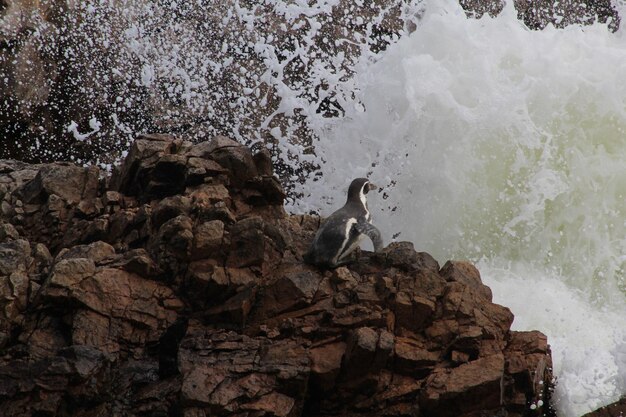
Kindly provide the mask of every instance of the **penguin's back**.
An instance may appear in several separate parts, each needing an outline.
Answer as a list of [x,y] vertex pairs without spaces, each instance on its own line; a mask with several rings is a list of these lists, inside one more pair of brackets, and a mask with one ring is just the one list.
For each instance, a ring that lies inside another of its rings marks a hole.
[[353,226],[360,220],[356,217],[354,217],[345,207],[330,215],[320,227],[315,237],[310,250],[307,256],[309,262],[324,265],[331,265],[336,263],[344,254],[346,249],[351,248],[358,239],[359,233]]

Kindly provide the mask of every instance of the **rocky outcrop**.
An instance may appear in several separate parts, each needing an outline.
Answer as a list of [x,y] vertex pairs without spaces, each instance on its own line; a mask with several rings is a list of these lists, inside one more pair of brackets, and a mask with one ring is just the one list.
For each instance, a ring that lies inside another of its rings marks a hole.
[[550,415],[551,357],[546,337],[539,332],[511,332],[512,314],[507,308],[493,303],[490,289],[481,282],[478,270],[467,262],[450,261],[441,267],[429,254],[416,252],[409,242],[392,243],[380,253],[358,252],[351,264],[326,272],[302,263],[302,255],[320,223],[315,216],[288,216],[282,206],[285,194],[272,172],[267,152],[253,153],[224,136],[196,145],[167,136],[153,135],[137,139],[123,164],[107,179],[96,169],[64,164],[32,165],[0,160],[0,406],[6,416],[325,416],[413,416]]

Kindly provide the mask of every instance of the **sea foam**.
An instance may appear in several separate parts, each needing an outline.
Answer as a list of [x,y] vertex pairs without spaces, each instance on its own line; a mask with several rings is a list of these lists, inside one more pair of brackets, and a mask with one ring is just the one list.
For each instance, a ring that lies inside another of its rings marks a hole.
[[554,372],[558,379],[554,400],[560,417],[576,417],[618,399],[626,390],[626,328],[625,301],[626,221],[624,202],[626,191],[626,82],[626,44],[622,30],[613,34],[602,24],[531,31],[519,21],[511,4],[496,18],[469,19],[454,1],[434,1],[427,5],[415,32],[392,45],[377,62],[360,69],[355,77],[357,104],[347,110],[344,120],[316,124],[319,139],[315,149],[322,162],[323,176],[310,180],[302,189],[306,196],[296,208],[327,214],[342,204],[351,178],[367,175],[384,190],[369,198],[374,220],[388,240],[412,240],[417,250],[432,252],[441,263],[450,258],[477,261],[484,281],[493,288],[495,301],[510,307],[515,315],[514,330],[539,329],[546,333],[553,352]]

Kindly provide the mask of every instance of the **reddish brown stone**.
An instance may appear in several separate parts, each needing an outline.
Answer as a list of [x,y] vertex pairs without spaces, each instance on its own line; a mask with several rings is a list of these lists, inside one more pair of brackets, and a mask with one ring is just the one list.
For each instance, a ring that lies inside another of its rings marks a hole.
[[224,223],[219,220],[211,220],[213,221],[204,222],[196,226],[194,230],[194,240],[191,255],[193,259],[216,258],[220,256],[224,235]]
[[262,219],[257,217],[253,217],[240,221],[231,227],[230,232],[231,246],[230,251],[230,255],[227,262],[230,267],[260,266],[263,262],[265,258],[265,250],[264,223]]
[[292,268],[288,268],[280,272],[280,277],[265,289],[263,299],[261,300],[262,310],[268,315],[275,315],[289,311],[302,308],[312,303],[320,285],[321,281],[321,277],[317,274],[309,270],[303,270]]
[[311,371],[317,379],[314,383],[318,384],[323,391],[327,391],[333,387],[341,369],[342,359],[346,350],[346,344],[342,342],[337,342],[323,345],[310,349],[309,353],[311,360]]
[[441,358],[441,353],[436,351],[429,351],[423,341],[416,340],[412,338],[401,337],[397,337],[395,343],[395,364],[395,371],[399,373],[413,376],[417,379],[421,379],[429,374]]
[[265,395],[253,402],[244,404],[241,408],[245,410],[252,410],[265,412],[272,416],[281,417],[285,417],[289,416],[294,408],[295,400],[289,396],[275,392]]
[[426,298],[401,291],[396,296],[394,304],[395,324],[397,328],[402,328],[414,331],[420,331],[432,321],[435,310],[435,303]]
[[424,410],[433,416],[456,416],[473,411],[482,410],[496,410],[500,408],[503,391],[502,380],[504,376],[505,367],[504,355],[500,354],[483,358],[449,369],[436,369],[428,379],[420,397],[420,403]]
[[448,261],[442,268],[440,273],[448,282],[458,282],[471,287],[488,300],[492,302],[492,294],[491,289],[483,284],[482,283],[479,272],[474,265],[464,261]]
[[29,203],[44,203],[48,200],[50,196],[55,195],[67,202],[71,204],[77,204],[84,198],[92,198],[96,196],[99,172],[97,168],[93,167],[88,169],[65,163],[43,165],[38,172],[34,179],[23,185],[20,189],[16,191],[24,202]]
[[248,180],[256,177],[258,173],[252,154],[249,149],[230,139],[223,136],[217,136],[210,141],[207,150],[209,156],[223,167],[227,169],[230,177],[236,185],[242,185]]

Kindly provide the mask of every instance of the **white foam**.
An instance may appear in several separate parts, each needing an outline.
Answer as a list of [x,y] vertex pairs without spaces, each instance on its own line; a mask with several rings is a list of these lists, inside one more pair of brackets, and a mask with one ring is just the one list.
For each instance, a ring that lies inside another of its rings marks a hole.
[[624,378],[626,371],[626,317],[623,313],[626,309],[626,304],[592,305],[584,292],[566,285],[559,276],[551,276],[544,270],[533,271],[526,263],[499,266],[493,261],[481,261],[478,265],[484,282],[492,288],[495,302],[506,305],[515,313],[514,330],[540,329],[547,334],[552,350],[554,373],[558,377],[554,404],[561,416],[579,416],[617,400],[626,388]]
[[[355,82],[359,103],[347,111],[344,121],[316,125],[320,139],[315,150],[323,161],[323,177],[302,187],[309,193],[299,210],[320,209],[325,215],[340,205],[350,179],[366,175],[378,185],[395,185],[386,189],[389,198],[374,194],[368,199],[374,220],[388,241],[398,232],[398,239],[414,241],[417,249],[433,253],[441,262],[449,258],[467,258],[479,262],[485,281],[493,287],[496,300],[514,310],[516,329],[540,329],[550,336],[558,382],[555,398],[560,417],[574,417],[616,400],[626,389],[626,327],[624,323],[624,267],[626,259],[626,219],[624,203],[626,181],[624,133],[626,129],[626,51],[623,33],[611,34],[604,25],[532,31],[523,26],[510,4],[498,18],[468,19],[454,1],[432,1],[415,31],[388,49],[379,61],[358,71]],[[328,200],[327,195],[337,196],[338,201]]]

